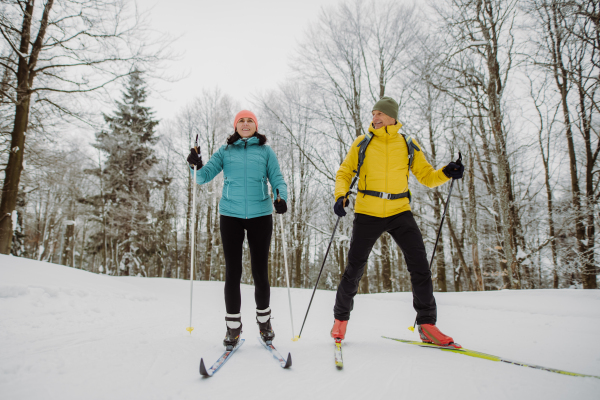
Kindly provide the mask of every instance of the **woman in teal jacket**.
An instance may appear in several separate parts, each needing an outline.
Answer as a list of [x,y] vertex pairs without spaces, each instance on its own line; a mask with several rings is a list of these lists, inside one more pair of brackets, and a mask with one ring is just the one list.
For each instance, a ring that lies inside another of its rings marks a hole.
[[227,144],[222,146],[210,159],[205,166],[196,150],[192,147],[188,160],[193,172],[193,165],[197,166],[196,181],[200,185],[209,182],[223,170],[224,182],[222,196],[219,204],[221,236],[226,266],[225,293],[227,333],[224,342],[224,346],[234,346],[238,343],[242,328],[240,309],[241,305],[240,283],[242,272],[242,251],[246,231],[250,249],[252,273],[255,285],[255,298],[257,309],[257,322],[263,341],[273,340],[274,334],[270,321],[270,289],[268,273],[268,256],[273,227],[272,213],[273,209],[267,185],[267,180],[271,185],[273,193],[279,193],[281,200],[273,203],[277,213],[282,214],[287,211],[287,186],[282,176],[277,158],[270,146],[266,145],[267,138],[257,131],[258,125],[256,116],[248,110],[243,110],[237,114],[234,120],[234,132],[227,140]]

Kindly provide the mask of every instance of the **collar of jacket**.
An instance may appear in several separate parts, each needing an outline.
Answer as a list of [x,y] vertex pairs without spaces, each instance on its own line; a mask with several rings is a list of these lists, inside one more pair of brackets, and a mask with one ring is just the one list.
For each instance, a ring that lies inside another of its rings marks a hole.
[[238,139],[235,143],[234,141],[233,145],[240,146],[244,146],[246,141],[247,143],[247,145],[258,145],[259,143],[260,142],[258,137],[254,136],[251,137],[245,140],[243,139]]
[[385,126],[377,129],[374,128],[372,124],[370,124],[369,128],[369,132],[373,133],[375,136],[380,137],[385,136],[383,135],[395,136],[397,135],[399,131],[402,126],[402,124],[398,122],[394,125]]

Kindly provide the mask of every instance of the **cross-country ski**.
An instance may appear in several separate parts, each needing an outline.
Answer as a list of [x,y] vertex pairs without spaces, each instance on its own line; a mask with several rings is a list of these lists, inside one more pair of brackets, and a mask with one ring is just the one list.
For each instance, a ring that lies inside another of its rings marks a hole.
[[516,361],[509,360],[501,357],[475,351],[463,348],[457,348],[450,346],[439,346],[434,344],[407,340],[382,336],[382,337],[404,343],[431,349],[436,349],[448,352],[450,352],[487,360],[501,362],[514,365],[537,369],[560,374],[572,376],[585,377],[600,379],[600,376],[583,374],[552,368]]
[[334,353],[334,357],[335,365],[337,369],[343,369],[343,361],[342,348],[342,344],[341,340],[337,340],[334,342],[335,346]]

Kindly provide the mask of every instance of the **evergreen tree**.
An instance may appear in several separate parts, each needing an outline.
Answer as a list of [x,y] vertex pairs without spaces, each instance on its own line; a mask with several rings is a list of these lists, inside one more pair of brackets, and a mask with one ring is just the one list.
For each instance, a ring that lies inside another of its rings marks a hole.
[[150,195],[152,190],[164,184],[151,176],[151,169],[158,162],[153,147],[158,139],[155,134],[155,129],[158,123],[149,107],[144,106],[147,96],[146,86],[142,76],[142,72],[136,69],[131,74],[124,90],[122,102],[116,102],[117,109],[113,115],[103,115],[109,129],[96,133],[96,142],[94,146],[106,155],[106,161],[103,169],[95,172],[101,178],[103,189],[101,195],[94,202],[102,201],[104,205],[104,214],[102,219],[106,230],[106,238],[101,238],[109,243],[101,247],[110,248],[110,257],[112,264],[118,266],[117,275],[135,275],[139,273],[146,274],[150,256],[148,238],[153,234],[153,208],[150,202]]

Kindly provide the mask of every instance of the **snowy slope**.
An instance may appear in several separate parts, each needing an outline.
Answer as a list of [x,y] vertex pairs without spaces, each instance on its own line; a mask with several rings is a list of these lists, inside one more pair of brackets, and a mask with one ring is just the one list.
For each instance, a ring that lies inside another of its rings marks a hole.
[[[193,334],[186,332],[189,320],[189,281],[96,275],[67,267],[0,255],[0,399],[6,399],[276,399],[381,399],[385,398],[476,399],[600,399],[600,379],[573,377],[431,350],[382,339],[381,335],[417,340],[417,335],[406,330],[415,318],[410,293],[357,295],[344,349],[345,370],[337,371],[333,362],[333,344],[328,335],[333,321],[334,292],[318,291],[300,341],[292,342],[286,289],[272,289],[273,326],[277,336],[274,344],[284,353],[292,352],[293,368],[284,371],[257,342],[252,287],[242,286],[245,345],[213,378],[201,378],[197,370],[201,356],[210,364],[221,354],[225,314],[222,282],[195,282],[194,291]],[[587,374],[600,375],[600,290],[537,290],[436,294],[439,310],[438,326],[465,347],[517,360]],[[292,289],[296,335],[300,327],[312,290]]]

